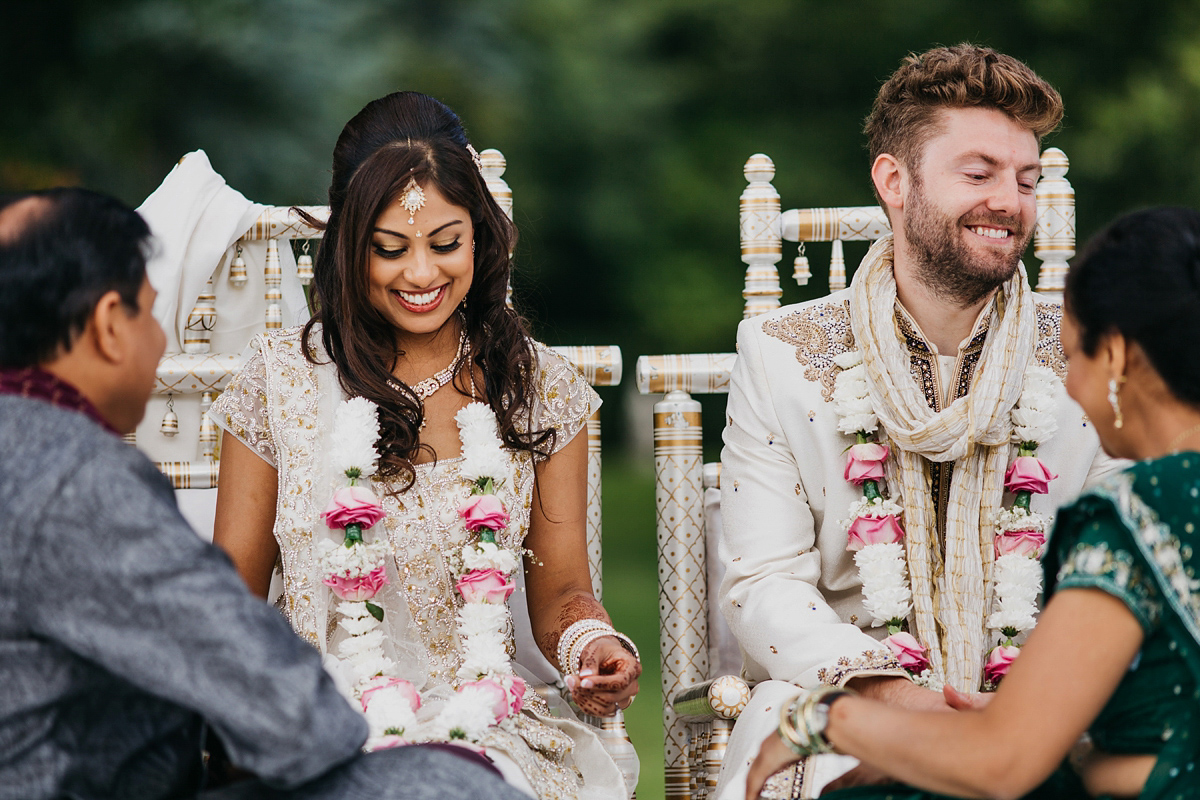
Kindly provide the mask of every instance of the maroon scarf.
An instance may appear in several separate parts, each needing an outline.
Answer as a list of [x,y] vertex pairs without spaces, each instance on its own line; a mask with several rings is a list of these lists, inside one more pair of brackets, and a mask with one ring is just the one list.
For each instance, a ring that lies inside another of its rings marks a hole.
[[73,386],[47,371],[36,367],[16,368],[0,367],[0,395],[12,395],[42,400],[61,408],[82,413],[115,435],[120,435],[89,400]]

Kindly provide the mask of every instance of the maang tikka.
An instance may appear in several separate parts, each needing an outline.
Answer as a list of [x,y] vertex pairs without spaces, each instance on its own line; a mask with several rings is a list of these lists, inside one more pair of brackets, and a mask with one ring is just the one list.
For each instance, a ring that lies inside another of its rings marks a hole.
[[402,207],[409,212],[410,216],[408,222],[410,225],[414,224],[414,217],[415,213],[424,207],[426,201],[425,194],[414,178],[411,178],[404,190],[401,200]]

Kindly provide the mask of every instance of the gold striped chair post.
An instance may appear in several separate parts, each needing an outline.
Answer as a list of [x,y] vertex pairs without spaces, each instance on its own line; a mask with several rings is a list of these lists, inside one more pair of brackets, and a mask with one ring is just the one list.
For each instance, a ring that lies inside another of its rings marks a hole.
[[[720,463],[703,464],[701,406],[694,394],[727,394],[736,353],[642,355],[635,366],[637,389],[644,394],[664,395],[653,411],[660,610],[660,651],[662,675],[666,796],[672,800],[703,800],[712,794],[730,730],[749,697],[749,686],[735,673],[741,664],[728,664],[730,642],[721,642],[711,629],[725,624],[709,606],[716,596],[715,565],[709,563],[708,538],[716,524],[720,484]],[[831,242],[828,291],[844,289],[847,279],[843,241],[872,241],[889,232],[887,217],[879,206],[781,209],[780,195],[772,184],[776,168],[768,155],[754,154],[745,163],[746,188],[740,196],[740,255],[744,265],[744,319],[779,308],[782,292],[778,268],[785,241],[799,243],[793,265],[793,278],[805,286],[811,277],[805,242]],[[1042,155],[1043,176],[1036,189],[1037,219],[1033,250],[1040,264],[1037,292],[1061,299],[1067,266],[1076,244],[1074,192],[1066,177],[1070,162],[1061,150],[1049,147]]]
[[[189,314],[182,344],[184,352],[165,355],[158,366],[156,387],[143,424],[125,439],[146,451],[178,490],[215,490],[220,470],[219,431],[205,413],[244,363],[243,350],[255,334],[282,326],[282,270],[293,269],[302,286],[312,281],[312,252],[323,234],[288,206],[268,206],[230,249],[213,266],[213,272]],[[210,340],[224,301],[244,303],[251,283],[241,251],[252,243],[267,242],[262,275],[261,322],[245,334],[239,346],[213,353]],[[599,411],[588,420],[588,477],[587,548],[593,588],[598,599],[602,594],[601,456]],[[620,347],[614,346],[563,346],[551,348],[574,364],[593,387],[616,386],[621,381],[623,364]],[[503,176],[507,163],[499,150],[491,149],[481,152],[482,171],[488,189],[511,220],[514,196]],[[584,719],[596,727],[623,769],[629,769],[632,752],[622,716]],[[308,206],[301,209],[318,220],[328,219],[328,206]],[[546,661],[541,672],[554,669]]]

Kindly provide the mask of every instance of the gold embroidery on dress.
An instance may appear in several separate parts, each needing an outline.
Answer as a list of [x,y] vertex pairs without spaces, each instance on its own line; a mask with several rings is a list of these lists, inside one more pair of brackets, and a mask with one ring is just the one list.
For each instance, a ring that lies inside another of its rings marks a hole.
[[1061,380],[1066,381],[1066,358],[1062,347],[1060,335],[1062,312],[1061,305],[1054,303],[1037,303],[1035,312],[1037,325],[1037,341],[1034,355],[1039,364],[1052,369]]
[[818,679],[821,684],[841,687],[850,679],[862,673],[896,672],[906,674],[896,656],[891,653],[880,650],[869,650],[853,658],[845,656],[838,659],[835,666],[822,668],[818,672]]
[[804,796],[803,787],[807,760],[803,759],[782,769],[773,774],[768,778],[760,795],[765,800],[797,800]]
[[[301,351],[301,328],[267,332],[255,340],[259,350],[223,396],[230,399],[214,409],[229,426],[246,432],[238,437],[278,467],[280,484],[274,533],[280,545],[284,589],[283,608],[293,628],[317,647],[322,637],[327,650],[336,629],[332,603],[324,603],[325,618],[319,620],[313,597],[326,597],[329,591],[318,582],[313,531],[324,530],[317,515],[323,492],[314,490],[321,446],[317,370]],[[431,683],[453,683],[462,660],[455,616],[463,598],[454,588],[453,570],[447,559],[467,541],[456,510],[471,489],[457,471],[461,457],[417,465],[414,485],[400,497],[380,492],[388,516],[384,526],[400,585],[386,587],[394,603],[408,610],[416,635],[406,644],[423,650]],[[571,800],[576,797],[582,778],[570,759],[574,741],[567,734],[527,713],[519,716],[516,734],[492,728],[484,739],[516,761],[542,800]],[[583,428],[599,401],[575,366],[544,346],[536,345],[537,379],[528,421],[530,429],[556,429],[555,450],[563,448]],[[528,529],[535,474],[532,453],[511,451],[505,489],[511,522],[498,538],[499,545],[519,555]],[[515,655],[515,637],[510,614],[505,637],[509,656]],[[548,718],[549,708],[531,698],[527,709]],[[268,419],[288,420],[273,431]]]
[[805,367],[804,376],[807,380],[819,383],[822,388],[821,395],[826,402],[832,402],[835,376],[839,370],[834,361],[835,356],[854,348],[854,340],[850,322],[849,300],[839,303],[823,303],[803,308],[780,317],[772,317],[763,322],[763,331],[769,335],[795,347],[797,361]]

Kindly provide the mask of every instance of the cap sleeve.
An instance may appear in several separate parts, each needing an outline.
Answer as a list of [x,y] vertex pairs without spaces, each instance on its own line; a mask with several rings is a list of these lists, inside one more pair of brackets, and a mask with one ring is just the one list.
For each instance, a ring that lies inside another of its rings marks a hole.
[[254,338],[248,349],[251,353],[245,364],[209,409],[208,414],[215,424],[235,437],[272,466],[276,466],[276,455],[268,411],[266,367],[259,336]]
[[569,444],[584,426],[587,420],[601,405],[600,398],[575,365],[546,346],[536,342],[534,346],[537,366],[533,404],[531,411],[532,430],[555,429],[556,437],[551,453],[556,452]]
[[1059,513],[1044,566],[1048,584],[1054,592],[1071,588],[1085,588],[1101,590],[1121,601],[1136,618],[1147,637],[1157,628],[1162,614],[1162,600],[1153,577],[1149,572],[1133,539],[1135,534],[1125,525],[1118,511],[1108,499],[1088,493]]

